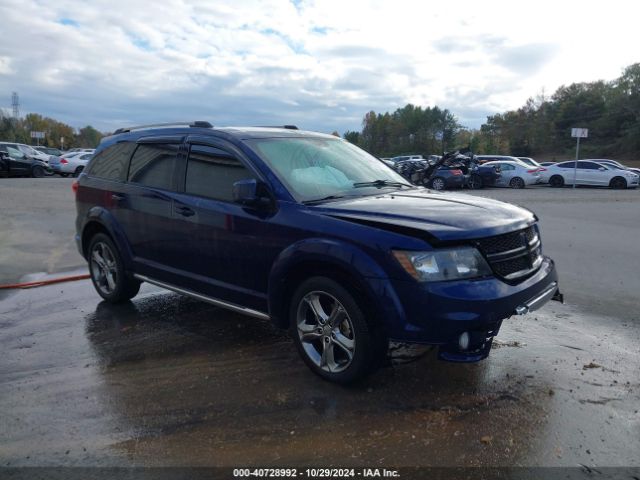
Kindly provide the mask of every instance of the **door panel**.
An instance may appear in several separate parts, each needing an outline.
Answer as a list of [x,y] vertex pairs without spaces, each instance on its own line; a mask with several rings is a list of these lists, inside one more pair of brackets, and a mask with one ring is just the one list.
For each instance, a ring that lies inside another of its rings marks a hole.
[[139,144],[132,156],[128,172],[128,182],[120,192],[113,192],[112,201],[124,206],[115,210],[118,221],[124,229],[140,272],[152,275],[157,278],[166,280],[165,269],[179,265],[180,240],[173,228],[173,194],[180,144],[162,144],[158,143],[153,145]]
[[192,143],[185,167],[183,193],[176,194],[173,212],[175,231],[179,233],[184,246],[182,262],[183,274],[192,289],[221,299],[263,311],[267,310],[267,286],[268,276],[273,260],[282,247],[269,240],[274,237],[270,216],[232,202],[232,185],[238,180],[258,177],[246,162],[228,148],[211,144],[207,145]]

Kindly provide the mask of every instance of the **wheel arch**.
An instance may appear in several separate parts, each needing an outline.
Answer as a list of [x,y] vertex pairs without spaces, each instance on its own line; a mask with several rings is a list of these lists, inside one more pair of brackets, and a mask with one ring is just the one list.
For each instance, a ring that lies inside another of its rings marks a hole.
[[609,187],[614,188],[614,182],[618,181],[622,181],[624,186],[620,188],[626,188],[628,187],[628,183],[626,179],[623,177],[619,175],[617,175],[612,178],[609,183]]
[[269,313],[273,323],[280,328],[287,328],[289,324],[288,312],[290,299],[296,289],[305,279],[318,276],[324,276],[337,281],[351,291],[361,301],[362,305],[377,325],[386,326],[389,322],[400,321],[404,318],[404,310],[384,270],[366,253],[354,246],[346,243],[324,239],[302,241],[287,248],[277,259],[270,273],[268,295]]
[[121,257],[126,269],[132,269],[133,260],[133,255],[125,235],[110,212],[103,208],[99,207],[94,207],[88,212],[87,219],[82,229],[81,237],[82,253],[86,260],[89,246],[92,237],[99,233],[103,233],[110,237],[118,249]]

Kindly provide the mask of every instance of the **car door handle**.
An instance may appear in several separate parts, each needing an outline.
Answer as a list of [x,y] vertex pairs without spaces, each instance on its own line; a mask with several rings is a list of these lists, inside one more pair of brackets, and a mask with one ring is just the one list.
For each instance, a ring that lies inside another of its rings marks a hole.
[[181,215],[187,217],[189,217],[195,215],[195,211],[188,207],[183,206],[181,207],[176,207],[176,212]]
[[120,194],[112,194],[111,197],[112,200],[117,202],[122,201],[125,199],[125,196]]

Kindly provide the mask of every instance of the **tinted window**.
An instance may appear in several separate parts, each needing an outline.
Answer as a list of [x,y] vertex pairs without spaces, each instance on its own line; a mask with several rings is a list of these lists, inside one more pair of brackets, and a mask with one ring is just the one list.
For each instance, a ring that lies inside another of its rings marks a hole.
[[560,168],[574,168],[575,164],[575,162],[566,162],[564,163],[556,165]]
[[89,175],[112,180],[124,181],[127,174],[129,159],[136,145],[129,142],[120,142],[103,150],[94,157],[89,166]]
[[131,182],[140,184],[151,187],[165,189],[171,189],[173,185],[173,175],[177,158],[178,144],[141,144],[136,149],[130,163],[128,179]]
[[590,169],[597,170],[598,168],[599,167],[595,164],[591,162],[579,161],[577,167],[577,168],[582,169]]
[[197,145],[192,145],[189,153],[185,184],[185,192],[191,194],[227,201],[233,201],[232,190],[234,183],[240,180],[254,177],[254,175],[245,168],[243,164],[232,155],[222,150],[213,147]]

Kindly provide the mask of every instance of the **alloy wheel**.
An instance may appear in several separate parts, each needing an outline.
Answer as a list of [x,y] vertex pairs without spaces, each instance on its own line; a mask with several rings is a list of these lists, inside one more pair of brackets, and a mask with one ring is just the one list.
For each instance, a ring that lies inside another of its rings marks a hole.
[[104,293],[108,295],[114,292],[117,287],[118,276],[117,271],[117,266],[115,256],[108,245],[103,242],[97,242],[93,247],[90,259],[91,273],[97,287]]
[[436,190],[444,190],[445,186],[445,184],[444,180],[440,178],[437,178],[432,181],[432,188]]
[[524,180],[519,177],[514,177],[510,182],[510,184],[511,188],[518,189],[524,188]]
[[343,371],[349,367],[353,360],[356,344],[355,333],[352,322],[346,309],[334,296],[322,291],[312,291],[305,295],[299,303],[296,316],[297,330],[304,351],[310,360],[317,366],[326,372],[335,373]]

